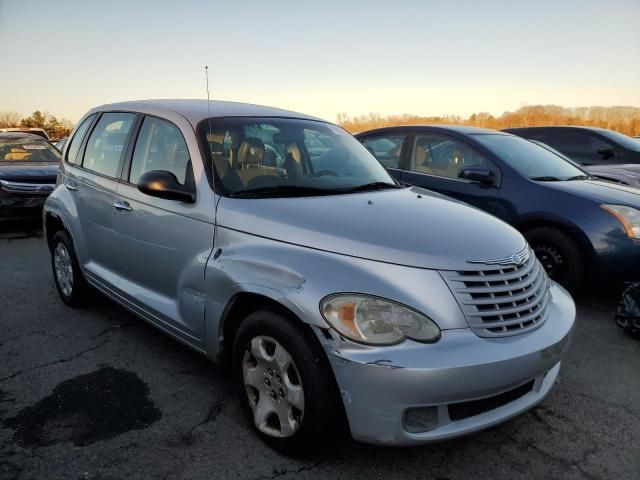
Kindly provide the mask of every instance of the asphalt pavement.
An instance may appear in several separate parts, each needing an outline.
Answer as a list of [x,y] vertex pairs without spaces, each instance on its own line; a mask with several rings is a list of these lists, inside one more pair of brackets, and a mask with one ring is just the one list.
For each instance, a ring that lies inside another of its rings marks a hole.
[[563,365],[556,387],[540,407],[497,427],[452,441],[415,448],[381,448],[343,440],[307,458],[291,459],[269,449],[255,436],[242,414],[223,370],[99,295],[90,307],[74,311],[59,300],[51,274],[49,254],[37,224],[0,225],[0,479],[284,479],[484,479],[613,479],[640,480],[640,342],[624,334],[613,322],[614,297],[590,295],[578,300],[578,322],[570,353]]

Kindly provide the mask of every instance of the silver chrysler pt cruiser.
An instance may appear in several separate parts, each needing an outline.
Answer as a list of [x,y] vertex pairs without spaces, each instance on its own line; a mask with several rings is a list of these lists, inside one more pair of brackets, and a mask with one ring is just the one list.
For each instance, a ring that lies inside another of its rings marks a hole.
[[90,299],[89,290],[94,288],[190,347],[230,367],[241,403],[256,432],[273,448],[295,454],[325,443],[345,426],[355,439],[369,443],[395,445],[421,444],[462,435],[502,422],[538,404],[549,392],[557,377],[575,320],[575,305],[564,289],[549,280],[522,236],[510,226],[476,209],[431,192],[398,184],[363,146],[341,128],[315,118],[283,110],[239,103],[190,100],[120,102],[95,108],[83,116],[66,147],[56,189],[47,200],[43,214],[55,282],[63,302],[75,307]]

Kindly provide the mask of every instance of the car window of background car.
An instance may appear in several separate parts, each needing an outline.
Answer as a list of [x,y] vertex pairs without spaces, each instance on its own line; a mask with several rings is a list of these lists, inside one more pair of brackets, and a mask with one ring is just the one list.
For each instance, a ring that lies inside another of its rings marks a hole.
[[174,174],[180,184],[185,185],[190,159],[186,143],[179,129],[170,122],[158,118],[146,116],[144,120],[136,142],[132,159],[129,179],[131,183],[137,184],[139,179],[144,173],[154,170],[161,170],[168,171]]
[[475,134],[474,138],[504,162],[523,175],[530,178],[545,177],[554,177],[561,180],[586,174],[584,172],[545,148],[523,138],[511,135],[487,134]]
[[0,161],[21,161],[44,162],[58,162],[61,157],[60,153],[49,143],[36,136],[28,135],[27,136],[16,138],[0,139]]
[[136,117],[136,114],[128,113],[104,113],[101,117],[90,136],[87,145],[82,166],[97,173],[112,177],[116,177],[120,160],[122,156],[125,142],[130,129]]
[[603,130],[598,133],[612,140],[623,147],[630,150],[640,152],[640,142],[633,138],[618,132],[610,130]]
[[479,166],[491,168],[491,162],[484,156],[465,143],[446,136],[435,134],[422,134],[415,136],[410,165],[410,170],[415,172],[452,178],[458,178],[462,169],[473,166]]
[[381,164],[375,160],[358,141],[341,128],[321,122],[289,119],[270,119],[231,118],[227,119],[214,119],[211,134],[207,120],[199,125],[199,132],[209,143],[215,169],[225,188],[233,193],[255,188],[278,186],[297,186],[330,189],[348,188],[366,183],[377,182],[395,183]]
[[66,159],[69,163],[76,164],[79,160],[78,155],[80,147],[88,129],[92,122],[96,114],[88,116],[77,129],[71,141],[67,150],[67,154]]
[[552,145],[555,148],[563,152],[569,152],[581,154],[597,154],[600,149],[607,148],[612,148],[612,145],[593,135],[587,133],[575,131],[555,131],[554,138]]
[[377,135],[373,137],[369,137],[362,140],[362,143],[368,151],[374,155],[386,168],[398,168],[403,145],[406,137],[404,134],[394,134],[392,135]]

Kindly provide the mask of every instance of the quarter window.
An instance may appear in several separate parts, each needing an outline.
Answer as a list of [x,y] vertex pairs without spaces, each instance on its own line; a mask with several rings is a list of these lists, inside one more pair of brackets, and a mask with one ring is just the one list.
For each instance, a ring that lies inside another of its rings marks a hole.
[[119,163],[123,155],[127,136],[136,118],[136,114],[130,113],[104,113],[101,117],[89,138],[84,156],[83,167],[100,174],[115,178],[117,175]]
[[393,134],[395,135],[379,135],[362,140],[362,143],[368,151],[376,157],[380,163],[387,168],[398,168],[403,145],[405,140],[405,135]]
[[96,114],[91,115],[84,120],[77,129],[75,134],[73,137],[67,150],[67,162],[74,164],[79,163],[80,159],[78,155],[80,147],[88,129],[90,126]]
[[161,170],[168,171],[174,174],[180,184],[184,185],[186,181],[190,167],[190,159],[186,143],[183,136],[177,127],[168,121],[153,117],[145,117],[135,145],[129,178],[130,182],[136,184],[144,173],[154,170]]
[[462,169],[473,166],[479,166],[491,168],[491,164],[488,159],[463,142],[444,136],[436,134],[426,134],[422,135],[416,135],[410,165],[410,171],[452,178],[458,178]]

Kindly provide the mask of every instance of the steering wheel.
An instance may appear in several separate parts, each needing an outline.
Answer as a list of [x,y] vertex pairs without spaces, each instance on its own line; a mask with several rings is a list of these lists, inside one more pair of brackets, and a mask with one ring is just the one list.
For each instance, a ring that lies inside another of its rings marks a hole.
[[321,170],[317,172],[314,172],[312,176],[314,177],[318,177],[326,175],[332,176],[336,177],[339,176],[335,171],[328,169],[324,169],[326,170]]

